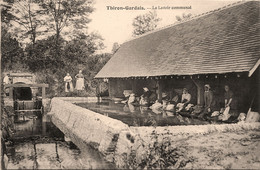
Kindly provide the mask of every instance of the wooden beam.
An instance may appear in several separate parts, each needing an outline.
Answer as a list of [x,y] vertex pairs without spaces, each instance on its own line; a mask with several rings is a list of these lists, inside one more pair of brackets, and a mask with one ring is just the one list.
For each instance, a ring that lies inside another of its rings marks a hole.
[[199,80],[197,80],[191,79],[196,86],[197,88],[197,105],[203,105],[204,95],[204,91],[203,87],[204,87],[202,82]]
[[12,101],[13,99],[13,87],[11,85],[9,88],[9,97]]
[[45,87],[42,87],[42,99],[45,99],[45,96],[46,92]]
[[33,75],[27,74],[12,74],[12,73],[8,76],[11,77],[33,77]]
[[132,89],[133,93],[136,93],[137,92],[136,85],[136,83],[137,85],[136,80],[132,79],[134,80],[130,80],[132,81]]
[[248,77],[251,77],[252,75],[258,67],[260,64],[260,58],[257,62],[249,72]]
[[45,87],[45,88],[50,86],[47,84],[6,84],[5,87]]
[[37,111],[41,111],[41,109],[33,109],[31,110],[15,110],[15,112],[30,112]]
[[162,81],[160,80],[158,80],[158,102],[162,102]]

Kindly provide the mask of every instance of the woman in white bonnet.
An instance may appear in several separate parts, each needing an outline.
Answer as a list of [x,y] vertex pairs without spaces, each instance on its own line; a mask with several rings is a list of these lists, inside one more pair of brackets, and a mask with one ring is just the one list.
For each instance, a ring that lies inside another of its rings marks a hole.
[[75,89],[79,91],[81,91],[85,89],[84,80],[84,75],[82,74],[82,70],[79,70],[79,73],[75,76],[76,80],[76,84]]
[[212,112],[213,110],[214,112],[216,102],[215,102],[213,94],[214,93],[210,90],[211,88],[209,84],[205,84],[204,89],[205,90],[204,93],[204,111],[198,116],[200,117],[204,117],[204,115]]
[[64,78],[65,86],[65,92],[68,92],[66,93],[71,92],[73,91],[73,89],[72,78],[68,72],[67,74]]

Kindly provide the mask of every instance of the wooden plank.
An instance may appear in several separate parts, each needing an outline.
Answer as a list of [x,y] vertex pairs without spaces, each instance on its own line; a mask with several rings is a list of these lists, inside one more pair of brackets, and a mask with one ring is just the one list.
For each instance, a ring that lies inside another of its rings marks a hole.
[[42,87],[42,97],[44,100],[46,92],[45,90],[45,87]]
[[9,98],[13,100],[13,88],[12,85],[9,89]]
[[197,88],[197,105],[203,105],[204,96],[203,81],[202,80],[198,80],[197,78],[197,80],[193,79],[191,79],[196,86]]
[[22,112],[35,111],[41,111],[41,109],[33,109],[31,110],[15,110],[15,112]]
[[158,80],[158,102],[162,102],[162,81],[160,80]]
[[29,73],[10,73],[9,77],[33,77],[33,74]]
[[260,64],[260,59],[259,59],[252,69],[249,71],[248,77],[251,77],[252,73],[253,74]]
[[5,87],[49,87],[49,85],[47,84],[6,84]]

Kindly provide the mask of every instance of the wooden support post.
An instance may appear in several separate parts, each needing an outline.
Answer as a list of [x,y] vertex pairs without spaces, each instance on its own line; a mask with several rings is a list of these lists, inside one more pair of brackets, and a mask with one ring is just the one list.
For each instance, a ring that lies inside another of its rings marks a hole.
[[201,81],[197,80],[191,79],[193,81],[197,88],[197,105],[203,105],[204,99],[204,94],[203,83]]
[[42,87],[42,99],[45,99],[45,93],[46,95],[45,87]]
[[162,81],[160,80],[158,80],[158,102],[162,102]]
[[130,81],[132,81],[132,90],[134,94],[135,92],[135,95],[137,91],[136,86],[136,80],[134,79]]
[[9,88],[9,97],[12,101],[13,99],[13,87],[11,85]]
[[111,81],[112,80],[108,79],[108,89],[109,97],[112,98],[111,85]]

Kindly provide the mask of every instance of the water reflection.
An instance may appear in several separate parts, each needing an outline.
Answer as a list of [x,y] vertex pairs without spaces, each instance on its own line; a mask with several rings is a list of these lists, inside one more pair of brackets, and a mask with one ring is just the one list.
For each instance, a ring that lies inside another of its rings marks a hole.
[[54,143],[23,143],[15,145],[12,151],[11,155],[9,155],[9,160],[8,169],[98,169],[103,168],[113,168],[107,164],[107,166],[102,163],[101,164],[89,154],[93,154],[92,152],[86,153],[87,152],[82,152],[78,149],[73,149],[68,146],[65,142],[56,142]]
[[15,122],[15,128],[16,132],[12,141],[12,142],[7,145],[7,153],[9,160],[7,169],[108,169],[115,169],[115,166],[112,164],[107,162],[98,151],[90,147],[90,146],[79,139],[76,138],[75,143],[67,142],[64,141],[64,134],[50,122],[48,120],[49,118],[44,116],[43,118],[37,117],[33,119],[25,115],[25,118]]
[[169,111],[165,111],[161,109],[151,109],[147,107],[143,106],[136,106],[132,104],[128,104],[116,103],[110,100],[102,100],[102,102],[94,103],[78,103],[77,105],[91,110],[96,112],[110,117],[116,119],[120,120],[125,123],[131,126],[161,126],[184,125],[189,125],[208,124],[209,122],[204,121],[192,118],[188,118],[186,117],[185,119],[180,115]]

